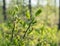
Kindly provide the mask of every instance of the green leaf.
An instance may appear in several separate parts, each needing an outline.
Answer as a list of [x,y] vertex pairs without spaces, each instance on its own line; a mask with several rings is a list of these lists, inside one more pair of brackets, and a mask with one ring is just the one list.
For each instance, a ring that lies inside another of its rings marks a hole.
[[35,31],[39,34],[40,34],[40,30],[39,29],[35,29]]
[[17,5],[14,6],[16,7],[14,7],[17,12],[19,9]]
[[30,34],[32,31],[33,30],[29,30],[28,34]]
[[26,15],[27,19],[30,19],[30,14],[28,10],[27,9]]
[[31,23],[34,24],[38,22],[35,20]]
[[37,16],[43,11],[40,9],[39,8],[35,14],[35,16]]
[[24,21],[22,20],[20,20],[20,24],[24,25]]

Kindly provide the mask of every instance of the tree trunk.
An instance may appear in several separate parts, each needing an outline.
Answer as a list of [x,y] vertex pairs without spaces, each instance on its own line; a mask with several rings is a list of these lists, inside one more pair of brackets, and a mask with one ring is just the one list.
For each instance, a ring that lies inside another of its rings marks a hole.
[[59,21],[58,28],[60,31],[60,5],[59,8]]
[[6,4],[5,0],[3,0],[3,9],[4,21],[7,19],[6,12]]
[[37,0],[37,7],[39,7],[40,0]]
[[31,0],[29,0],[29,6],[30,18],[32,17],[32,9],[31,4]]

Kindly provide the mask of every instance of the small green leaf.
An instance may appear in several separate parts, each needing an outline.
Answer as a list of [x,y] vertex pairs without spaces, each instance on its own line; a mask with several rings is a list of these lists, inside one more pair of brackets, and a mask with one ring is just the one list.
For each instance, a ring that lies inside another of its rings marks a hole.
[[28,34],[30,34],[32,31],[33,30],[29,30]]
[[28,19],[30,19],[30,15],[28,10],[26,13],[27,20]]
[[35,31],[39,34],[40,34],[40,30],[39,29],[35,29]]
[[38,22],[35,20],[31,23],[34,24]]
[[18,11],[18,9],[19,9],[17,5],[15,5],[15,10]]
[[35,16],[37,16],[43,11],[40,9],[39,8],[35,14]]

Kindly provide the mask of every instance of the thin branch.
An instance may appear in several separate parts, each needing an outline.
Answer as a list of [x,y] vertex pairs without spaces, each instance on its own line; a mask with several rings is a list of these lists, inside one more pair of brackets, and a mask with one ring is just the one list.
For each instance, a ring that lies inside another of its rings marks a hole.
[[30,15],[30,19],[31,23],[30,21],[28,28],[26,30],[25,34],[23,36],[23,40],[25,37],[27,32],[30,28],[33,20],[32,19],[32,11],[31,4],[31,0],[29,0],[29,7]]
[[24,39],[28,30],[29,30],[32,23],[32,21],[31,21],[27,29],[26,30],[25,35],[24,33],[23,39]]

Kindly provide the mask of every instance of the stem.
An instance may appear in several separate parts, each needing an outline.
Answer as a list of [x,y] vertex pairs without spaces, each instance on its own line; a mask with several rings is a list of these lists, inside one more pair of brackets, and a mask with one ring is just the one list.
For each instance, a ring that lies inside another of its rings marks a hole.
[[24,33],[23,39],[24,39],[28,30],[29,30],[32,23],[32,21],[31,21],[27,29],[26,30],[25,35]]
[[30,28],[33,20],[32,19],[32,11],[31,4],[31,0],[29,0],[29,7],[30,15],[30,19],[31,23],[30,21],[28,28],[26,30],[25,34],[23,36],[23,40],[25,37],[27,32]]

